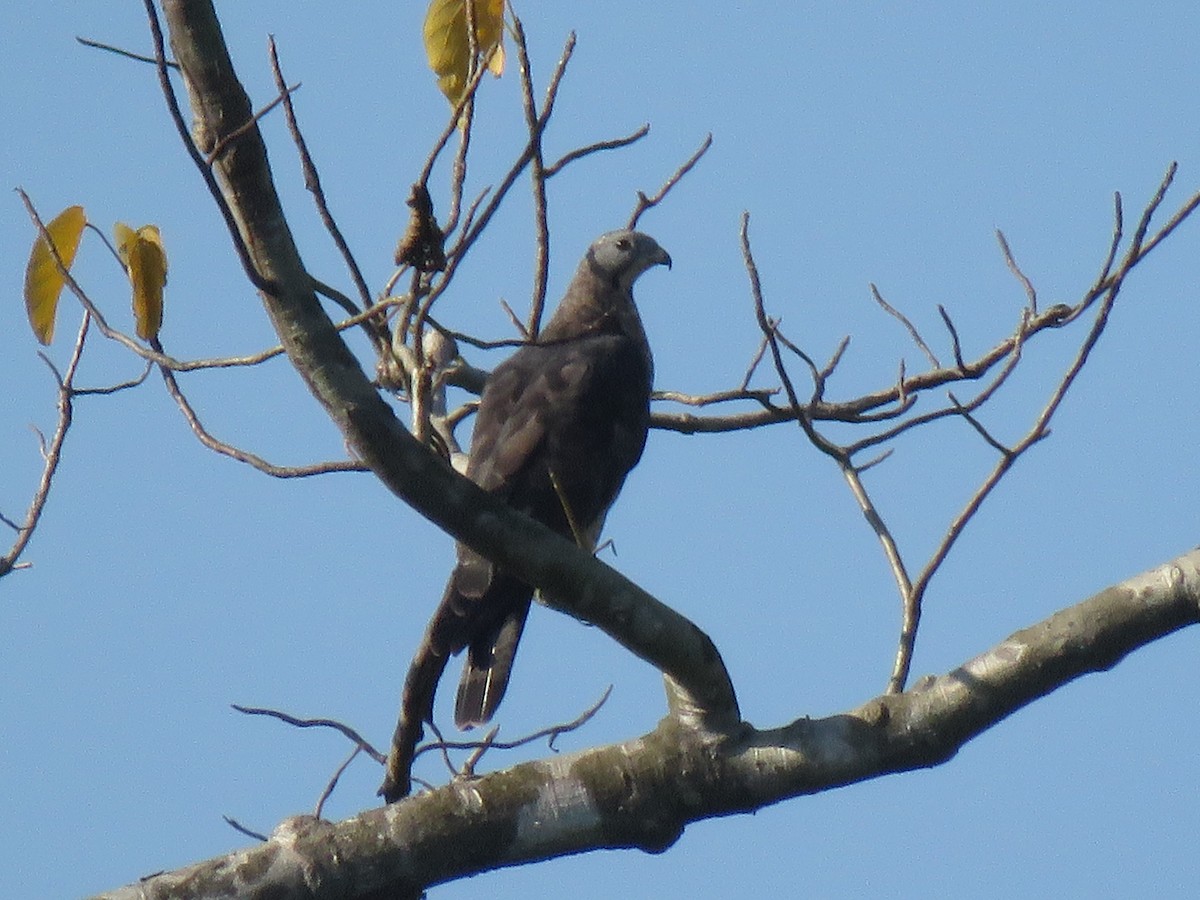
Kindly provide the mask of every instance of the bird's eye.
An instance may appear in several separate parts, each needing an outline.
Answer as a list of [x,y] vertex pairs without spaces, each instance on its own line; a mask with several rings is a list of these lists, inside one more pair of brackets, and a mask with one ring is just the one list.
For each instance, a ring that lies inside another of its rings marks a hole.
[[619,250],[624,251],[628,251],[631,247],[631,241],[627,238],[621,238],[616,241],[616,246]]

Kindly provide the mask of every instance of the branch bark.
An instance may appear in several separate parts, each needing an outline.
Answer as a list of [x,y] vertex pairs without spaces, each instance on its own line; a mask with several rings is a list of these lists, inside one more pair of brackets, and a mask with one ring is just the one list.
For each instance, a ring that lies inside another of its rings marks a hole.
[[748,725],[723,737],[706,736],[668,716],[655,731],[630,741],[524,764],[474,780],[463,781],[333,824],[305,816],[284,821],[266,843],[170,873],[159,874],[100,897],[110,900],[140,900],[262,896],[329,898],[415,896],[427,886],[497,868],[595,849],[638,848],[656,853],[671,845],[691,821],[756,810],[783,800],[894,773],[932,766],[949,760],[968,741],[1027,704],[1086,674],[1110,669],[1128,653],[1200,620],[1200,549],[1110,588],[1015,634],[949,673],[923,679],[905,693],[879,696],[848,712],[822,719],[801,718],[783,727],[759,731]]

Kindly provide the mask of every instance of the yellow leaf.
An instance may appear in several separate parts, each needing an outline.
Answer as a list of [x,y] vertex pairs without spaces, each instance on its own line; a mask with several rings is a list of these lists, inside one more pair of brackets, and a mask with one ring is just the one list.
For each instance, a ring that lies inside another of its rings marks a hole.
[[502,43],[497,43],[488,61],[488,68],[493,76],[499,78],[503,73],[505,62],[505,50]]
[[117,223],[114,228],[118,254],[125,266],[132,286],[132,303],[138,337],[148,340],[155,338],[161,326],[163,311],[163,291],[167,278],[167,261],[159,230],[155,225],[146,225],[135,231],[122,223]]
[[[424,23],[423,36],[429,64],[438,77],[438,86],[455,107],[462,99],[469,77],[472,62],[470,44],[468,37],[466,4],[472,0],[432,0]],[[502,43],[504,0],[473,0],[473,14],[475,25],[477,61],[485,65],[497,78],[502,74],[504,65],[504,52]]]
[[[53,337],[58,301],[65,279],[56,262],[45,237],[39,234],[34,243],[27,266],[24,293],[28,317],[35,335],[42,344],[49,345]],[[65,268],[69,269],[74,260],[86,219],[83,208],[77,205],[66,208],[45,227]]]

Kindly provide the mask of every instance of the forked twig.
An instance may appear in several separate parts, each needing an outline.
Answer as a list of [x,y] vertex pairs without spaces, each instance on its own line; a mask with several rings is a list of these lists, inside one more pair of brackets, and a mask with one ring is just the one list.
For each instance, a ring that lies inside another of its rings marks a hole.
[[213,451],[249,465],[270,476],[283,479],[307,477],[338,472],[365,472],[370,471],[366,464],[355,460],[334,460],[302,466],[281,466],[271,463],[257,455],[215,438],[202,424],[197,413],[181,389],[173,371],[165,367],[160,367],[160,372],[169,395],[174,399],[193,433],[203,445]]
[[414,754],[414,759],[427,752],[437,750],[442,752],[451,771],[456,771],[446,754],[447,750],[475,750],[484,749],[511,750],[547,738],[549,747],[553,750],[555,742],[559,736],[576,730],[588,722],[603,706],[611,695],[613,688],[610,684],[598,700],[570,722],[549,726],[519,738],[509,741],[499,741],[494,739],[494,734],[487,735],[484,739],[475,741],[445,741],[437,728],[433,729],[438,739],[421,745]]
[[[999,454],[995,465],[950,524],[937,547],[913,584],[911,599],[905,603],[904,622],[888,691],[894,694],[903,690],[910,672],[922,599],[929,584],[965,528],[994,489],[1025,452],[1049,435],[1049,425],[1106,328],[1109,316],[1126,277],[1153,249],[1200,205],[1200,193],[1194,194],[1149,241],[1144,241],[1152,218],[1164,200],[1176,172],[1176,164],[1172,163],[1143,212],[1120,267],[1112,272],[1123,229],[1120,195],[1115,202],[1114,237],[1098,278],[1075,306],[1060,310],[1053,308],[1041,314],[1036,313],[1034,287],[1029,283],[1026,294],[1030,301],[1022,318],[1022,323],[1011,340],[1014,366],[1026,339],[1034,332],[1029,323],[1035,319],[1050,319],[1052,325],[1060,325],[1075,318],[1095,304],[1096,310],[1092,324],[1081,343],[1076,355],[1027,433],[1014,445],[1007,447],[995,439],[964,410],[961,414]],[[1002,236],[1001,245],[1007,259],[1012,260]]]
[[786,391],[793,416],[811,443],[828,456],[838,465],[861,511],[875,533],[883,549],[902,596],[910,596],[912,585],[902,557],[894,537],[878,511],[861,478],[864,469],[855,466],[850,456],[845,450],[822,436],[816,429],[807,411],[801,406],[783,361],[774,327],[765,312],[758,270],[751,250],[748,231],[749,213],[742,213],[741,240],[744,263],[749,276],[757,321],[768,341],[776,371]]
[[[16,530],[16,537],[8,552],[0,558],[0,577],[26,565],[18,562],[41,520],[61,458],[63,445],[73,420],[74,379],[81,361],[91,318],[85,310],[66,370],[61,376],[47,357],[42,355],[43,360],[54,374],[58,388],[58,417],[54,432],[49,442],[41,439],[43,462],[42,472],[22,523],[18,526],[7,519],[3,520]],[[47,241],[56,260],[62,265],[53,242]]]

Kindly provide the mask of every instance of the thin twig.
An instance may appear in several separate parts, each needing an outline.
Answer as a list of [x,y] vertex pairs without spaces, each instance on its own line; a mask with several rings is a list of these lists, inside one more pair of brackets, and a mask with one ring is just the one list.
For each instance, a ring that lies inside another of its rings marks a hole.
[[811,377],[818,389],[822,389],[820,372],[814,359],[808,354],[788,339],[780,329],[782,320],[773,320],[772,325],[773,339],[802,360],[809,369]]
[[747,390],[750,382],[754,374],[762,360],[767,349],[768,339],[764,334],[747,368],[743,378],[739,385],[739,390]]
[[[1125,278],[1145,255],[1200,205],[1200,194],[1193,195],[1156,235],[1147,243],[1143,243],[1152,217],[1162,203],[1175,175],[1176,165],[1172,164],[1143,212],[1120,268],[1109,275],[1116,249],[1111,249],[1098,279],[1074,308],[1068,308],[1069,316],[1049,309],[1043,316],[1052,316],[1057,323],[1072,318],[1099,300],[1094,319],[1074,359],[1052,393],[1047,403],[1025,436],[1009,449],[984,432],[985,439],[998,450],[999,457],[995,465],[949,526],[938,546],[914,582],[913,591],[915,612],[918,618],[921,600],[931,580],[968,524],[986,499],[1026,451],[1048,436],[1050,423],[1102,335]],[[917,621],[909,622],[907,614],[887,691],[895,693],[904,689],[911,666]],[[1018,356],[1025,340],[1034,332],[1027,324],[1036,315],[1031,303],[1023,318],[1024,327],[1019,328],[1013,339],[1013,356]],[[1122,231],[1121,202],[1117,197],[1114,235]],[[1119,237],[1109,246],[1115,248]],[[968,415],[968,423],[975,424]]]
[[347,757],[334,772],[318,800],[313,815],[319,819],[322,815],[325,804],[335,789],[343,773],[363,749],[361,745],[356,745]]
[[[444,738],[436,723],[431,720],[427,722],[436,739],[427,749],[439,749],[444,764],[452,777],[458,775],[458,770],[454,765],[448,751],[451,745]],[[414,762],[420,750],[413,752],[413,758]]]
[[254,128],[261,119],[275,108],[289,99],[291,93],[299,89],[300,83],[290,86],[281,86],[279,95],[269,103],[256,112],[246,121],[219,139],[205,157],[206,163],[211,167],[229,146]]
[[475,777],[475,767],[487,751],[492,747],[499,730],[499,726],[493,726],[470,754],[464,762],[459,771],[460,777],[471,778]]
[[875,284],[871,283],[869,287],[875,301],[890,315],[897,319],[906,329],[917,346],[925,355],[934,369],[942,368],[940,362],[924,340],[915,326],[906,316],[887,302],[883,297]]
[[452,267],[459,262],[485,229],[514,182],[524,169],[528,165],[553,112],[560,85],[575,49],[576,35],[572,31],[568,37],[546,90],[545,98],[533,133],[529,138],[523,151],[508,171],[498,187],[493,191],[491,199],[480,213],[470,229],[466,230],[448,255],[453,258],[447,267],[447,278]]
[[552,164],[545,167],[544,172],[545,178],[549,179],[558,173],[568,165],[591,154],[604,151],[623,148],[632,144],[648,135],[650,131],[650,124],[645,124],[627,136],[614,139],[598,141],[575,149],[566,153]]
[[357,748],[380,764],[386,762],[386,756],[380,753],[353,728],[338,721],[326,718],[314,718],[302,719],[277,710],[266,708],[248,707],[237,704],[230,704],[233,709],[246,715],[263,716],[274,718],[299,728],[319,727],[332,729],[339,732],[354,744]]
[[104,395],[110,395],[140,386],[146,379],[153,368],[153,364],[147,363],[140,375],[126,381],[102,387],[84,388],[76,388],[73,392],[75,396]]
[[[790,405],[796,420],[812,444],[836,462],[859,507],[881,544],[902,598],[906,626],[912,612],[919,616],[919,606],[909,602],[913,594],[912,583],[896,541],[870,496],[861,477],[862,469],[856,468],[845,450],[825,438],[817,432],[808,414],[801,406],[784,365],[775,332],[765,312],[759,275],[751,250],[748,231],[749,213],[742,213],[741,241],[745,267],[750,278],[756,318],[769,343],[775,368],[786,390]],[[912,625],[915,634],[915,620]]]
[[[866,449],[889,441],[908,431],[945,417],[961,415],[962,410],[972,412],[980,407],[996,393],[1014,371],[1021,358],[1021,349],[1030,331],[1028,310],[1026,307],[1012,339],[1010,354],[998,372],[972,400],[964,405],[953,399],[949,405],[902,420],[890,428],[869,435],[847,446],[846,450],[852,457]],[[863,416],[856,421],[864,423],[894,419],[908,411],[908,406],[900,406],[893,415]]]
[[338,472],[363,472],[370,471],[366,464],[355,460],[335,460],[301,466],[280,466],[269,462],[255,454],[219,440],[209,433],[200,420],[198,415],[180,388],[174,373],[169,368],[159,367],[169,395],[175,400],[194,434],[202,444],[213,451],[249,465],[270,476],[283,479],[307,477]]
[[1030,310],[1035,316],[1038,312],[1038,302],[1036,290],[1032,282],[1021,269],[1015,260],[1006,237],[1000,229],[996,229],[995,233],[1007,266],[1012,274],[1016,277],[1021,284],[1027,296]]
[[961,344],[957,330],[949,314],[943,305],[938,304],[937,308],[940,316],[951,338],[953,356],[957,367],[960,372],[965,369],[965,365],[962,353]]
[[506,300],[500,298],[499,303],[517,332],[520,334],[520,339],[513,343],[520,344],[524,344],[529,342],[529,334],[525,324],[519,318]]
[[[491,198],[470,227],[464,229],[456,244],[447,251],[447,264],[438,281],[421,303],[412,324],[413,333],[420,333],[434,303],[449,286],[458,268],[475,242],[487,226],[519,176],[529,163],[553,112],[559,89],[575,47],[576,37],[573,31],[569,36],[549,83],[541,112],[523,151],[509,169],[500,184],[491,194]],[[419,295],[416,290],[409,292],[415,297]]]
[[[18,561],[36,530],[46,505],[57,469],[61,460],[62,449],[73,420],[74,379],[82,357],[91,318],[85,311],[65,372],[61,376],[47,357],[41,356],[54,374],[58,388],[58,417],[54,433],[48,443],[41,439],[43,462],[42,473],[14,542],[7,553],[0,560],[0,578],[18,567]],[[49,241],[54,257],[58,259],[54,244]]]
[[966,407],[960,403],[952,392],[947,393],[958,414],[968,422],[981,438],[1002,456],[1011,455],[1013,451],[993,436],[977,417]]
[[[306,187],[313,196],[321,220],[342,257],[359,294],[362,307],[372,306],[372,296],[358,264],[329,208],[320,180],[318,171],[299,126],[290,93],[284,91],[285,80],[281,69],[274,35],[268,38],[269,57],[276,86],[283,97],[285,119],[299,156]],[[381,330],[381,319],[371,319],[366,329],[378,347],[389,343],[385,328]],[[347,308],[352,315],[360,310]]]
[[694,395],[673,391],[655,391],[652,395],[652,400],[673,402],[695,407],[702,407],[720,403],[744,400],[750,400],[766,404],[770,398],[779,393],[780,388],[753,390],[741,388],[719,391],[701,395]]
[[[360,317],[363,311],[361,307],[341,291],[310,275],[311,284],[315,292],[331,300],[353,317]],[[377,315],[373,317],[356,318],[355,323],[369,322],[372,318],[382,318]],[[369,301],[366,306],[373,307]]]
[[[146,63],[157,64],[158,60],[152,57],[139,54],[108,44],[85,38],[76,35],[77,42],[85,46],[110,52],[123,57]],[[179,66],[176,62],[168,60],[164,63],[171,69],[179,70]]]
[[626,227],[631,230],[636,228],[637,224],[643,213],[662,202],[675,185],[696,165],[712,145],[713,138],[710,132],[705,138],[700,147],[672,174],[655,194],[649,197],[639,190],[637,197],[637,202]]
[[221,817],[232,828],[242,834],[262,842],[268,841],[268,836],[254,831],[243,825],[231,817],[226,815]]
[[533,93],[532,71],[524,29],[520,18],[513,14],[513,36],[518,52],[522,102],[526,125],[533,150],[530,160],[530,169],[535,234],[534,273],[530,311],[524,333],[535,340],[540,330],[547,290],[550,247],[550,233],[548,219],[546,180],[542,142],[542,132],[538,127],[539,115]]
[[827,383],[843,358],[850,344],[850,335],[845,335],[838,344],[826,365],[818,371],[814,380],[814,389],[811,403],[815,404],[824,401],[824,394]]
[[571,721],[547,727],[511,741],[498,741],[487,737],[479,741],[445,741],[435,727],[436,741],[428,742],[417,749],[413,758],[429,751],[440,750],[443,754],[449,768],[454,772],[454,767],[446,754],[447,750],[477,750],[482,747],[500,750],[512,750],[547,737],[549,748],[555,749],[553,745],[559,736],[577,730],[589,721],[603,706],[611,695],[613,688],[610,684],[598,700]]

